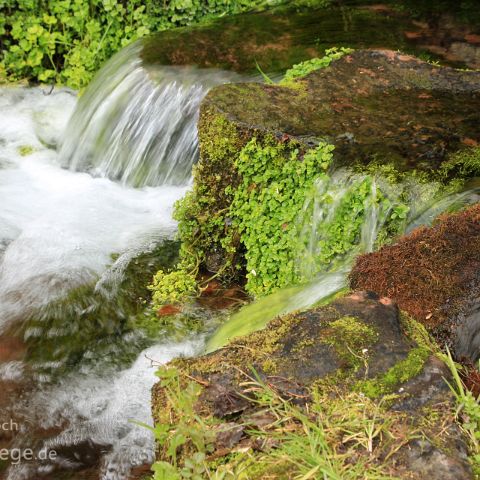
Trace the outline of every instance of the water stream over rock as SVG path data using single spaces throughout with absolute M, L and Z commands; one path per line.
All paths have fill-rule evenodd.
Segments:
M 144 252 L 150 252 L 174 235 L 176 226 L 172 218 L 173 203 L 185 193 L 197 153 L 196 123 L 199 103 L 210 87 L 235 77 L 215 70 L 207 72 L 185 67 L 143 69 L 138 58 L 138 45 L 125 49 L 107 65 L 78 102 L 76 93 L 63 88 L 50 93 L 40 88 L 9 87 L 0 89 L 0 348 L 1 420 L 14 418 L 19 430 L 0 434 L 0 445 L 15 449 L 32 448 L 38 461 L 12 462 L 3 477 L 12 480 L 59 477 L 61 471 L 93 468 L 105 479 L 128 478 L 133 467 L 153 462 L 153 441 L 151 433 L 130 420 L 151 424 L 149 396 L 155 377 L 151 359 L 161 363 L 180 355 L 192 355 L 202 347 L 203 337 L 199 334 L 181 342 L 158 336 L 154 342 L 128 324 L 130 309 L 115 298 L 128 266 Z M 44 460 L 40 452 L 56 451 L 55 461 Z
M 163 58 L 154 47 L 155 36 L 151 43 L 133 44 L 122 51 L 108 63 L 80 98 L 69 89 L 56 89 L 50 93 L 39 88 L 6 87 L 0 88 L 0 390 L 0 422 L 15 419 L 16 431 L 0 431 L 0 448 L 33 449 L 36 461 L 0 463 L 0 479 L 21 480 L 72 478 L 97 478 L 113 480 L 132 479 L 137 467 L 147 469 L 154 459 L 153 434 L 131 420 L 151 424 L 150 390 L 155 381 L 155 364 L 201 352 L 212 325 L 201 316 L 200 327 L 173 338 L 167 328 L 150 337 L 141 327 L 145 293 L 130 290 L 129 268 L 141 270 L 143 289 L 157 267 L 172 262 L 175 256 L 173 205 L 190 187 L 191 169 L 198 156 L 196 125 L 200 103 L 211 87 L 240 79 L 239 74 L 182 66 L 161 67 L 155 64 Z M 210 350 L 222 345 L 227 339 L 262 327 L 270 318 L 326 300 L 344 287 L 355 254 L 372 250 L 386 217 L 375 201 L 381 178 L 372 181 L 367 214 L 357 246 L 330 268 L 324 269 L 311 261 L 321 253 L 320 225 L 327 223 L 346 195 L 365 179 L 338 170 L 326 183 L 319 182 L 305 206 L 302 235 L 304 248 L 298 253 L 298 264 L 306 284 L 279 291 L 242 309 L 211 339 Z M 410 214 L 404 230 L 426 223 L 453 204 L 478 201 L 478 188 L 436 198 L 434 202 L 419 203 L 413 185 Z M 354 12 L 344 20 L 342 9 L 331 30 L 346 22 L 363 30 L 364 11 Z M 223 67 L 226 57 L 240 71 L 251 71 L 251 53 L 247 42 L 248 65 L 231 61 L 229 48 L 212 64 Z M 304 50 L 284 58 L 272 60 L 273 72 L 304 58 Z M 321 49 L 309 36 L 303 45 L 312 57 Z M 398 44 L 397 37 L 386 42 L 383 33 L 370 44 Z M 333 200 L 327 207 L 319 200 L 327 191 Z M 303 18 L 291 20 L 295 31 L 301 30 Z M 393 209 L 398 191 L 388 193 Z M 283 18 L 273 33 L 283 34 Z M 276 43 L 267 35 L 259 45 Z M 188 48 L 186 64 L 197 51 Z M 44 459 L 47 452 L 56 452 L 56 459 Z M 258 31 L 257 16 L 248 20 Z M 202 67 L 212 65 L 210 58 L 201 60 Z M 165 43 L 172 55 L 178 52 Z

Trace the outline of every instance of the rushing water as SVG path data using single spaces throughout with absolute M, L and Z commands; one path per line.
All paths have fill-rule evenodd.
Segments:
M 305 201 L 304 211 L 299 222 L 299 245 L 296 263 L 305 282 L 304 284 L 285 288 L 265 297 L 259 299 L 234 314 L 212 337 L 207 344 L 207 351 L 211 352 L 223 346 L 233 338 L 247 334 L 262 328 L 276 316 L 304 309 L 322 303 L 348 287 L 348 276 L 357 255 L 373 251 L 382 228 L 394 207 L 400 203 L 401 195 L 409 206 L 409 213 L 403 225 L 403 232 L 408 232 L 422 225 L 430 225 L 439 214 L 453 207 L 458 208 L 480 200 L 480 186 L 477 181 L 460 192 L 444 193 L 440 184 L 423 185 L 410 180 L 405 184 L 390 185 L 382 178 L 374 178 L 370 183 L 370 189 L 364 200 L 365 214 L 360 233 L 354 246 L 342 255 L 337 255 L 330 265 L 319 267 L 316 263 L 322 252 L 323 236 L 329 225 L 333 222 L 351 193 L 359 189 L 366 179 L 365 175 L 359 175 L 340 170 L 329 177 L 323 176 L 317 180 L 314 191 Z M 381 204 L 377 201 L 380 190 L 385 199 Z
M 63 165 L 75 171 L 88 171 L 94 175 L 117 180 L 122 184 L 136 186 L 182 185 L 189 181 L 191 169 L 198 156 L 196 126 L 200 101 L 212 86 L 237 78 L 236 74 L 219 71 L 195 69 L 191 67 L 164 67 L 146 72 L 140 57 L 141 43 L 139 42 L 120 51 L 103 69 L 93 81 L 81 99 L 69 123 L 60 154 Z
M 151 358 L 160 363 L 180 355 L 192 355 L 202 348 L 202 334 L 185 341 L 159 341 L 142 351 L 146 344 L 140 334 L 119 330 L 113 318 L 99 327 L 98 336 L 87 337 L 89 308 L 78 304 L 75 319 L 60 310 L 54 314 L 61 319 L 64 314 L 64 325 L 41 323 L 49 314 L 49 308 L 78 286 L 96 284 L 94 291 L 107 301 L 113 285 L 120 282 L 126 266 L 136 255 L 173 236 L 176 226 L 172 218 L 173 203 L 185 193 L 197 153 L 196 121 L 199 103 L 210 87 L 234 77 L 218 71 L 206 72 L 189 68 L 158 68 L 145 71 L 140 64 L 137 45 L 123 51 L 108 64 L 78 102 L 76 92 L 63 89 L 48 92 L 38 88 L 9 87 L 0 89 L 0 388 L 8 388 L 6 396 L 0 397 L 1 419 L 15 418 L 20 426 L 9 447 L 58 452 L 56 461 L 32 461 L 11 465 L 4 477 L 12 480 L 46 478 L 58 478 L 62 469 L 75 470 L 100 464 L 97 479 L 126 479 L 132 467 L 153 462 L 153 439 L 150 431 L 130 422 L 134 420 L 151 424 L 150 391 L 155 379 Z M 61 352 L 65 338 L 79 342 L 83 349 L 73 359 Z M 112 367 L 127 350 L 138 358 L 122 369 Z M 28 347 L 33 341 L 48 361 L 29 358 Z M 100 341 L 107 346 L 103 351 L 105 358 L 96 355 Z M 121 255 L 111 268 L 113 254 Z M 66 369 L 59 377 L 50 373 Z M 33 326 L 29 323 L 36 314 L 38 318 Z M 19 352 L 11 352 L 12 343 Z

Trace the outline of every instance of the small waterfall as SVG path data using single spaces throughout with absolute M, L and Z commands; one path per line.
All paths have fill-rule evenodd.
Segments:
M 300 234 L 296 261 L 303 284 L 282 289 L 247 305 L 234 315 L 216 332 L 207 345 L 207 351 L 211 352 L 221 347 L 234 337 L 242 336 L 265 327 L 268 322 L 277 316 L 323 303 L 348 286 L 347 279 L 356 256 L 373 251 L 377 245 L 382 231 L 395 208 L 406 202 L 410 208 L 398 234 L 408 232 L 421 225 L 430 225 L 440 213 L 480 201 L 480 186 L 477 181 L 460 192 L 444 194 L 442 185 L 433 183 L 427 185 L 408 180 L 393 186 L 383 178 L 354 174 L 342 169 L 329 176 L 321 176 L 316 182 L 312 194 L 306 199 L 298 226 Z M 324 249 L 328 239 L 328 232 L 335 227 L 335 219 L 347 210 L 348 205 L 350 228 L 344 235 L 353 234 L 355 241 L 349 250 L 336 252 L 327 263 Z M 365 192 L 363 203 L 351 209 L 350 197 L 363 188 Z
M 211 87 L 239 78 L 237 74 L 213 70 L 204 70 L 188 67 L 144 67 L 140 57 L 142 42 L 136 42 L 113 57 L 96 76 L 80 99 L 66 129 L 60 155 L 62 166 L 75 171 L 87 171 L 93 175 L 118 181 L 125 185 L 137 187 L 163 185 L 184 185 L 190 180 L 192 166 L 198 157 L 198 146 L 196 126 L 200 102 Z

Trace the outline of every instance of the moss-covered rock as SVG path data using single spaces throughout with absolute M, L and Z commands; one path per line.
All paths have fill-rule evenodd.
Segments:
M 342 46 L 358 48 L 372 48 L 413 49 L 415 44 L 404 35 L 404 30 L 415 31 L 419 30 L 407 16 L 392 11 L 388 16 L 383 12 L 357 6 L 324 8 L 319 1 L 317 8 L 312 6 L 301 8 L 295 6 L 273 9 L 263 12 L 222 17 L 207 24 L 161 32 L 144 40 L 142 57 L 146 65 L 156 64 L 165 65 L 195 65 L 202 68 L 220 68 L 243 73 L 257 73 L 257 63 L 265 73 L 283 72 L 294 64 L 319 56 L 328 48 L 335 46 Z
M 299 473 L 299 466 L 287 462 L 270 462 L 266 457 L 275 456 L 275 451 L 291 438 L 279 436 L 278 428 L 290 428 L 293 433 L 296 427 L 275 416 L 274 398 L 285 404 L 297 405 L 305 414 L 302 428 L 306 428 L 318 408 L 331 411 L 317 428 L 335 430 L 338 421 L 352 435 L 346 420 L 335 408 L 356 410 L 358 402 L 376 406 L 379 423 L 394 430 L 403 424 L 402 442 L 387 456 L 388 434 L 375 441 L 376 454 L 370 456 L 368 468 L 375 468 L 396 478 L 420 478 L 427 463 L 419 460 L 423 448 L 442 460 L 434 469 L 438 479 L 468 479 L 472 477 L 465 455 L 465 446 L 449 412 L 454 406 L 444 379 L 449 377 L 447 368 L 436 359 L 421 328 L 405 315 L 401 316 L 396 306 L 388 299 L 365 293 L 357 293 L 334 301 L 330 305 L 274 319 L 265 329 L 235 340 L 224 348 L 200 358 L 174 360 L 159 374 L 162 379 L 153 389 L 153 412 L 158 431 L 170 432 L 161 437 L 160 461 L 171 462 L 168 447 L 172 435 L 201 428 L 211 472 L 219 465 L 232 463 L 232 451 L 250 452 L 250 458 L 262 470 L 240 478 L 292 478 Z M 194 437 L 182 444 L 174 463 L 180 468 L 196 449 Z M 339 437 L 330 439 L 330 460 L 351 447 Z M 348 472 L 354 468 L 344 465 L 344 478 L 359 478 Z M 193 420 L 186 429 L 185 414 Z M 414 440 L 418 434 L 423 440 L 417 445 Z M 258 445 L 258 431 L 263 441 L 262 446 Z M 444 430 L 448 435 L 440 434 L 440 424 Z M 191 395 L 184 394 L 190 388 Z
M 480 306 L 478 301 L 480 293 L 480 203 L 456 214 L 442 216 L 433 227 L 417 229 L 394 244 L 383 248 L 377 252 L 359 257 L 350 275 L 351 288 L 368 289 L 393 298 L 403 309 L 428 328 L 442 346 L 447 344 L 459 357 L 466 356 L 475 362 L 480 356 Z
M 278 136 L 288 135 L 300 139 L 325 139 L 336 146 L 336 156 L 339 164 L 370 163 L 373 157 L 393 163 L 403 170 L 413 168 L 434 172 L 446 159 L 449 152 L 454 152 L 462 146 L 462 142 L 480 142 L 480 135 L 477 126 L 480 119 L 477 107 L 480 93 L 480 73 L 460 71 L 449 68 L 436 67 L 412 57 L 388 51 L 357 51 L 334 62 L 327 68 L 315 71 L 301 80 L 302 89 L 293 89 L 275 85 L 249 84 L 222 85 L 212 90 L 203 103 L 203 113 L 221 115 L 240 129 L 258 130 Z
M 192 271 L 202 267 L 226 279 L 247 277 L 247 291 L 256 295 L 268 293 L 277 288 L 306 280 L 293 269 L 296 261 L 292 239 L 299 237 L 298 226 L 295 222 L 314 181 L 334 168 L 345 167 L 371 175 L 388 172 L 389 181 L 398 182 L 408 174 L 424 181 L 448 182 L 453 179 L 474 177 L 478 171 L 478 153 L 474 143 L 480 142 L 478 102 L 480 98 L 480 73 L 436 67 L 411 57 L 388 51 L 357 51 L 331 62 L 320 62 L 323 68 L 280 85 L 253 83 L 223 85 L 212 90 L 202 104 L 199 123 L 200 161 L 195 167 L 193 190 L 178 204 L 176 215 L 182 247 L 181 257 L 188 260 Z M 330 244 L 321 249 L 327 266 L 337 253 L 343 255 L 357 238 L 363 220 L 361 207 L 370 193 L 370 182 L 358 183 L 356 206 L 347 205 L 351 216 L 356 207 L 361 210 L 350 219 L 354 227 L 345 218 L 342 226 L 332 225 L 333 230 L 343 229 L 345 248 Z M 410 207 L 401 203 L 393 205 L 382 240 L 396 233 Z M 319 155 L 317 163 L 304 167 L 312 155 Z M 381 191 L 375 202 L 384 201 Z

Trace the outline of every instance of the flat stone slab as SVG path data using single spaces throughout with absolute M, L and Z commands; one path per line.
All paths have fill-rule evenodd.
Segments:
M 391 51 L 360 50 L 333 62 L 329 67 L 316 71 L 297 81 L 292 87 L 257 83 L 229 84 L 213 88 L 203 102 L 201 115 L 221 114 L 241 130 L 247 130 L 250 135 L 270 133 L 280 138 L 293 137 L 309 144 L 323 139 L 337 146 L 335 152 L 338 165 L 366 164 L 374 160 L 384 163 L 393 163 L 401 170 L 416 169 L 428 171 L 436 170 L 447 158 L 449 153 L 464 147 L 480 144 L 480 72 L 466 71 L 432 65 L 416 58 Z

